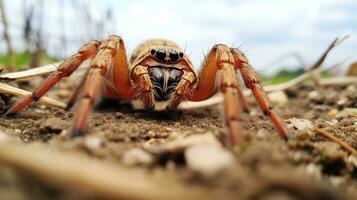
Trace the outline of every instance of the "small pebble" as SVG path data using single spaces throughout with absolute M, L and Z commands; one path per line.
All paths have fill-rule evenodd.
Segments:
M 311 121 L 306 119 L 292 118 L 286 120 L 288 124 L 288 127 L 293 128 L 296 130 L 305 130 L 312 129 L 313 127 L 313 125 Z
M 327 116 L 331 116 L 331 117 L 335 116 L 338 112 L 338 109 L 333 108 L 332 110 L 331 108 L 331 110 L 327 112 Z
M 352 164 L 356 169 L 357 167 L 357 157 L 352 155 L 351 154 L 348 158 L 348 160 L 351 164 L 352 162 Z
M 139 165 L 151 165 L 154 161 L 153 156 L 147 152 L 139 148 L 134 148 L 124 152 L 122 159 L 122 162 L 126 165 L 130 166 Z
M 309 163 L 306 167 L 306 172 L 311 175 L 317 178 L 321 178 L 321 167 L 313 163 Z
M 17 134 L 21 134 L 22 132 L 22 130 L 18 129 L 14 129 L 14 132 Z
M 311 99 L 317 99 L 319 96 L 320 95 L 318 91 L 315 90 L 308 93 L 308 98 Z
M 156 133 L 150 130 L 151 131 L 149 131 L 145 134 L 150 138 L 152 138 L 156 137 Z
M 336 117 L 341 117 L 352 116 L 357 117 L 357 108 L 344 108 L 343 110 L 337 113 Z
M 288 102 L 288 98 L 286 94 L 284 93 L 286 92 L 280 91 L 275 91 L 277 92 L 272 92 L 268 93 L 268 96 L 274 105 L 278 106 L 282 106 L 286 104 Z
M 228 151 L 220 147 L 214 146 L 199 145 L 195 145 L 190 147 L 185 150 L 184 154 L 186 161 L 188 167 L 194 171 L 202 175 L 210 177 L 213 176 L 232 165 L 234 161 L 233 155 Z
M 348 98 L 344 97 L 340 98 L 337 102 L 337 105 L 342 106 L 347 104 L 348 100 Z
M 340 186 L 344 181 L 345 180 L 341 177 L 336 176 L 338 177 L 332 177 L 334 176 L 330 177 L 330 179 L 329 179 L 332 185 L 336 187 Z
M 257 133 L 257 137 L 261 139 L 263 139 L 267 137 L 270 133 L 267 129 L 259 129 Z
M 102 142 L 100 138 L 96 137 L 86 137 L 84 143 L 85 143 L 85 147 L 88 149 L 93 150 L 97 149 L 101 146 Z
M 119 119 L 123 118 L 124 116 L 124 114 L 120 112 L 116 112 L 115 115 L 116 118 Z

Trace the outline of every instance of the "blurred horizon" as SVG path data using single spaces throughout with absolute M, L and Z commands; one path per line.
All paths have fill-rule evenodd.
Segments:
M 79 0 L 55 0 L 51 1 L 35 0 L 3 0 L 9 29 L 9 33 L 14 51 L 19 52 L 26 50 L 29 46 L 24 39 L 24 32 L 26 25 L 26 18 L 31 15 L 31 26 L 32 30 L 30 49 L 34 48 L 39 37 L 42 46 L 49 55 L 63 59 L 71 55 L 82 45 L 92 39 L 104 39 L 107 35 L 114 34 L 122 36 L 125 42 L 128 55 L 141 41 L 152 38 L 163 38 L 175 41 L 181 46 L 192 59 L 194 64 L 198 68 L 206 52 L 216 43 L 223 43 L 233 47 L 239 47 L 246 54 L 252 65 L 259 73 L 268 74 L 283 69 L 295 69 L 301 65 L 297 59 L 293 57 L 285 59 L 286 55 L 293 53 L 298 55 L 306 66 L 311 65 L 327 47 L 335 37 L 352 36 L 333 50 L 329 55 L 324 64 L 325 68 L 346 59 L 350 58 L 344 67 L 357 60 L 356 50 L 357 42 L 356 34 L 357 30 L 357 2 L 352 0 L 281 1 L 277 0 L 265 1 L 261 0 L 245 1 L 221 0 L 213 1 L 191 1 L 187 0 L 173 1 L 167 1 L 159 0 L 154 2 L 134 0 L 105 0 L 101 1 Z M 0 45 L 0 53 L 6 53 L 6 46 L 4 42 Z M 1 24 L 0 31 L 4 32 Z M 278 62 L 272 63 L 277 58 Z

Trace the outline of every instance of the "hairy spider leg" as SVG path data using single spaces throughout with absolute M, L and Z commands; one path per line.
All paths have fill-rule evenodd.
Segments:
M 37 101 L 47 92 L 63 78 L 71 75 L 79 66 L 83 61 L 96 55 L 100 41 L 91 41 L 80 48 L 77 53 L 70 57 L 65 61 L 58 67 L 57 71 L 53 72 L 30 96 L 24 98 L 11 107 L 5 114 L 5 116 L 9 116 L 14 115 L 21 110 L 27 106 L 33 101 Z
M 240 133 L 240 127 L 239 123 L 240 115 L 240 105 L 238 87 L 239 87 L 239 83 L 237 75 L 237 71 L 235 68 L 235 64 L 233 56 L 230 51 L 230 48 L 225 45 L 219 44 L 213 47 L 206 57 L 202 65 L 201 70 L 199 74 L 199 79 L 198 83 L 196 87 L 190 96 L 188 96 L 188 99 L 194 101 L 200 101 L 208 98 L 212 96 L 217 90 L 216 85 L 216 80 L 220 79 L 219 87 L 224 97 L 224 118 L 229 130 L 230 136 L 230 141 L 232 144 L 236 144 L 242 141 L 242 137 Z
M 248 59 L 237 49 L 230 49 L 235 59 L 236 67 L 239 70 L 247 88 L 251 90 L 259 105 L 265 115 L 269 117 L 274 125 L 277 129 L 280 136 L 285 140 L 291 139 L 291 136 L 284 121 L 282 120 L 273 108 L 273 106 L 269 98 L 266 93 L 263 89 L 260 83 L 260 79 L 258 75 L 250 65 L 249 66 Z
M 97 55 L 93 59 L 89 70 L 86 78 L 83 85 L 82 91 L 80 95 L 78 105 L 74 116 L 71 134 L 72 137 L 80 136 L 85 128 L 89 114 L 94 105 L 97 98 L 103 82 L 108 75 L 108 71 L 112 72 L 113 67 L 121 66 L 126 78 L 128 75 L 128 66 L 126 65 L 127 61 L 124 61 L 125 66 L 121 65 L 123 62 L 121 59 L 126 59 L 126 57 L 118 59 L 122 55 L 125 50 L 121 37 L 113 35 L 108 37 L 100 46 Z M 126 88 L 124 91 L 116 90 L 117 93 L 120 94 L 127 92 Z M 127 86 L 131 85 L 128 81 Z M 120 63 L 115 62 L 120 60 Z

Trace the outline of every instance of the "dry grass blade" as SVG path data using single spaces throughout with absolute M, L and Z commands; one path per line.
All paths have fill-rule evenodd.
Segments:
M 90 159 L 79 155 L 55 151 L 44 146 L 40 145 L 32 145 L 18 144 L 7 140 L 0 143 L 0 162 L 7 165 L 24 172 L 51 185 L 70 190 L 77 193 L 86 195 L 90 194 L 99 199 L 151 199 L 155 200 L 160 199 L 206 199 L 210 197 L 193 186 L 189 189 L 169 184 L 169 186 L 161 185 L 148 178 L 147 174 L 135 172 L 131 170 L 112 164 L 105 163 Z
M 270 92 L 284 90 L 288 89 L 300 83 L 314 75 L 314 74 L 319 73 L 333 69 L 338 67 L 342 65 L 345 61 L 344 61 L 337 63 L 330 67 L 325 69 L 317 68 L 311 71 L 308 71 L 301 75 L 291 80 L 280 84 L 272 85 L 268 85 L 264 87 L 264 88 L 266 92 Z M 321 86 L 321 83 L 320 84 Z
M 338 138 L 327 132 L 317 128 L 313 130 L 313 132 L 322 136 L 339 145 L 342 149 L 346 150 L 346 151 L 354 156 L 357 156 L 357 151 L 352 147 L 348 144 Z
M 8 85 L 4 83 L 0 83 L 0 93 L 13 95 L 22 98 L 31 95 L 31 92 L 24 90 Z M 45 105 L 52 106 L 60 108 L 66 108 L 66 104 L 57 100 L 47 97 L 42 97 L 38 102 L 41 104 Z
M 59 62 L 60 63 L 56 63 L 38 67 L 36 68 L 32 68 L 27 70 L 16 72 L 14 72 L 3 74 L 0 75 L 0 80 L 7 81 L 14 81 L 25 80 L 31 78 L 35 76 L 39 76 L 48 74 L 54 72 L 61 63 Z
M 56 63 L 55 63 L 42 66 L 25 70 L 21 71 L 8 73 L 2 74 L 0 76 L 0 80 L 3 81 L 19 81 L 28 80 L 32 78 L 33 77 L 38 76 L 47 75 L 57 70 L 57 67 L 62 63 L 60 62 Z M 85 61 L 80 65 L 79 70 L 83 69 L 87 69 L 90 65 L 90 63 L 91 59 L 89 59 Z
M 310 67 L 309 67 L 307 71 L 309 71 L 319 68 L 322 64 L 326 58 L 329 52 L 335 47 L 341 43 L 348 38 L 349 38 L 349 35 L 347 35 L 341 38 L 341 39 L 337 37 L 337 38 L 333 40 L 333 41 L 324 52 L 314 64 Z

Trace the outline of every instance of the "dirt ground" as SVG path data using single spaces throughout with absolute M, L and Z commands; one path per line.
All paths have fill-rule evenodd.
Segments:
M 357 195 L 357 179 L 356 161 L 337 145 L 320 136 L 289 126 L 294 138 L 287 143 L 280 138 L 268 118 L 264 116 L 253 99 L 249 97 L 250 113 L 242 113 L 241 124 L 245 134 L 248 138 L 246 142 L 232 147 L 228 145 L 228 133 L 224 126 L 220 105 L 188 111 L 162 112 L 135 111 L 129 105 L 116 102 L 104 101 L 90 117 L 86 135 L 71 140 L 67 135 L 73 112 L 34 104 L 11 118 L 3 118 L 4 106 L 0 118 L 0 130 L 7 134 L 21 139 L 25 146 L 29 143 L 41 143 L 68 152 L 79 152 L 94 159 L 113 162 L 144 171 L 146 175 L 154 180 L 178 184 L 186 187 L 197 186 L 206 191 L 217 194 L 224 199 L 354 199 Z M 357 86 L 352 86 L 315 88 L 303 86 L 287 90 L 288 102 L 275 107 L 279 114 L 288 121 L 293 118 L 309 120 L 313 126 L 331 133 L 356 149 L 357 145 L 357 114 L 349 111 L 357 106 Z M 210 133 L 219 139 L 233 156 L 233 164 L 214 176 L 205 176 L 189 167 L 182 152 L 154 154 L 154 162 L 137 164 L 129 163 L 123 159 L 129 150 L 149 145 L 162 144 L 183 136 L 196 135 Z M 48 185 L 29 175 L 0 164 L 0 199 L 72 199 L 89 198 L 77 196 L 64 189 Z M 10 104 L 13 100 L 3 97 L 2 104 Z

